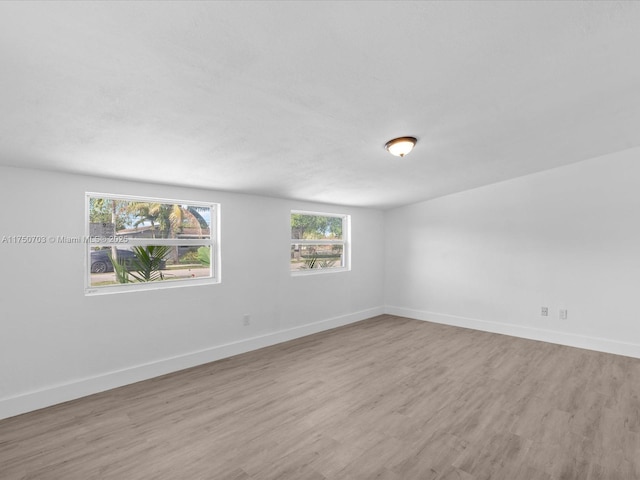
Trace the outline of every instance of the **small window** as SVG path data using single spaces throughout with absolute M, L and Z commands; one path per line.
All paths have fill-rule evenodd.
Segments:
M 116 293 L 150 289 L 217 283 L 219 279 L 218 217 L 219 208 L 217 204 L 188 201 L 111 195 L 107 194 L 87 193 L 86 198 L 86 294 Z
M 350 258 L 349 229 L 350 219 L 349 215 L 344 215 L 299 211 L 291 211 L 291 252 L 290 269 L 292 274 L 299 275 L 340 271 L 346 271 L 350 269 Z

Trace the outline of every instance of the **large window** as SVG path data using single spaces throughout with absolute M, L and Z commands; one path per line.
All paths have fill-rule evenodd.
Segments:
M 345 271 L 350 269 L 350 248 L 349 237 L 350 217 L 346 215 L 331 214 L 301 211 L 291 211 L 291 252 L 290 269 L 293 275 L 301 275 L 337 271 Z
M 92 193 L 86 193 L 86 294 L 99 294 L 213 283 L 219 282 L 218 220 L 220 205 L 209 203 Z

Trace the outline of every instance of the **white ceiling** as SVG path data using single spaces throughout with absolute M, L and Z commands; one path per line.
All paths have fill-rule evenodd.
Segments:
M 384 208 L 420 201 L 640 145 L 640 2 L 169 2 L 157 2 L 0 2 L 0 164 L 243 192 L 348 205 Z M 408 134 L 419 138 L 415 151 L 403 159 L 390 156 L 383 147 L 388 139 Z

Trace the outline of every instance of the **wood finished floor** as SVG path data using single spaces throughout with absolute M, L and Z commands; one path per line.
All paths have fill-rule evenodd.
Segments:
M 640 360 L 385 315 L 366 321 L 1 421 L 0 426 L 0 479 L 73 480 L 108 479 L 322 480 L 329 479 L 452 479 L 473 480 L 640 479 Z

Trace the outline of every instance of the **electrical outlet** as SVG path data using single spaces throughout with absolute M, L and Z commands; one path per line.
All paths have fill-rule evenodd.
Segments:
M 568 317 L 568 313 L 567 309 L 560 309 L 559 312 L 559 318 L 562 320 L 566 320 Z
M 251 316 L 248 314 L 244 314 L 243 317 L 243 325 L 245 326 L 249 326 L 251 321 Z
M 541 316 L 548 316 L 548 307 L 541 307 Z

